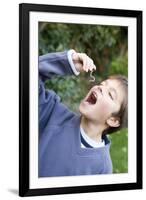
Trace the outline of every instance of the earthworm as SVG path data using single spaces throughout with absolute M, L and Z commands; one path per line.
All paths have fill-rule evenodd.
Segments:
M 90 73 L 90 78 L 92 78 L 88 81 L 91 82 L 95 82 L 95 76 L 93 74 L 93 69 Z

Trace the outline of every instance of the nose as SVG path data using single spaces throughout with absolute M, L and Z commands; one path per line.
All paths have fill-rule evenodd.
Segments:
M 96 91 L 102 93 L 103 89 L 103 86 L 99 85 L 97 85 L 94 87 Z

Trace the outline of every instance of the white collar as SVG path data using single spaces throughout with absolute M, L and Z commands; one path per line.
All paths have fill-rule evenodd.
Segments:
M 97 148 L 105 146 L 105 143 L 103 139 L 101 142 L 97 142 L 90 138 L 85 132 L 81 126 L 80 127 L 80 131 L 82 136 L 87 143 L 91 146 L 95 148 Z

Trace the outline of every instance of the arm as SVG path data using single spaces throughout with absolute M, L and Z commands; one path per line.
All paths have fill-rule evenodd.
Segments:
M 68 75 L 79 75 L 79 73 L 84 71 L 88 72 L 88 70 L 92 71 L 93 69 L 96 70 L 96 66 L 94 64 L 92 59 L 88 57 L 85 53 L 78 53 L 74 50 L 68 50 L 70 51 L 66 51 L 57 53 L 49 53 L 45 55 L 39 57 L 39 90 L 42 90 L 38 93 L 40 94 L 41 91 L 44 90 L 44 82 L 46 79 L 50 79 L 55 76 L 58 75 L 63 75 L 61 76 Z M 41 100 L 40 103 L 42 102 Z
M 60 76 L 69 75 L 73 75 L 75 73 L 77 76 L 78 74 L 72 62 L 71 55 L 73 51 L 71 50 L 69 51 L 62 52 L 56 53 L 50 53 L 39 57 L 39 73 L 40 77 L 44 80 L 46 79 L 50 79 L 57 75 L 62 75 Z
M 77 53 L 77 52 L 73 50 L 70 50 L 68 51 L 56 53 L 50 53 L 39 57 L 39 75 L 45 79 L 49 79 L 56 75 L 60 75 L 62 76 L 67 75 L 71 75 L 76 74 L 74 75 L 79 75 L 79 73 L 84 71 L 88 72 L 88 70 L 92 71 L 93 69 L 96 70 L 96 66 L 94 64 L 92 59 L 88 57 L 85 53 Z
M 46 93 L 45 90 L 44 86 L 44 82 L 46 79 L 50 79 L 56 75 L 63 75 L 61 76 L 68 75 L 73 75 L 73 74 L 77 75 L 81 72 L 85 71 L 88 72 L 88 70 L 92 71 L 93 69 L 96 70 L 96 66 L 94 64 L 92 59 L 88 57 L 85 53 L 78 53 L 74 50 L 70 50 L 68 51 L 56 53 L 50 53 L 39 57 L 39 95 L 40 99 L 39 100 L 39 104 L 42 104 L 46 102 L 46 99 L 48 102 L 49 94 L 51 93 Z
M 51 53 L 46 54 L 41 56 L 39 56 L 39 103 L 40 105 L 43 104 L 48 101 L 51 103 L 51 100 L 53 100 L 52 96 L 54 95 L 55 98 L 55 94 L 49 91 L 45 91 L 45 89 L 44 84 L 45 80 L 50 79 L 57 75 L 72 75 L 73 73 L 72 68 L 71 70 L 70 64 L 68 58 L 68 54 L 66 50 L 65 52 Z

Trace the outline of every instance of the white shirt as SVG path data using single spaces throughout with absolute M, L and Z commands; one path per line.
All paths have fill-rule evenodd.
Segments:
M 80 131 L 81 135 L 87 144 L 88 144 L 92 147 L 95 148 L 99 148 L 105 146 L 105 143 L 103 139 L 101 142 L 97 142 L 90 138 L 85 132 L 81 126 L 80 127 Z M 81 141 L 81 147 L 84 148 L 88 148 L 84 145 Z

